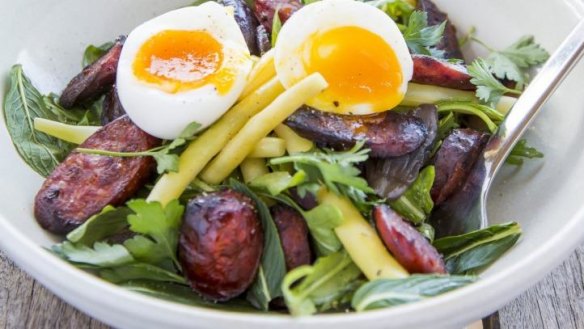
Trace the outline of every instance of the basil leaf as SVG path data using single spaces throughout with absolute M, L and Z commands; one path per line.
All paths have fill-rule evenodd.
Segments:
M 492 263 L 515 244 L 521 235 L 521 229 L 518 223 L 513 222 L 493 226 L 461 235 L 442 238 L 434 241 L 433 245 L 443 255 L 446 266 L 449 273 L 460 274 L 471 274 L 476 272 Z
M 420 301 L 458 288 L 469 284 L 476 281 L 476 277 L 470 276 L 419 275 L 413 275 L 409 277 L 401 279 L 378 279 L 367 283 L 357 290 L 352 299 L 352 305 L 355 310 L 362 311 L 390 307 Z
M 92 248 L 85 245 L 74 244 L 68 241 L 53 246 L 52 251 L 68 261 L 77 264 L 83 264 L 98 267 L 113 267 L 128 264 L 134 262 L 134 259 L 127 249 L 118 244 L 110 245 L 104 242 L 96 242 Z
M 111 206 L 106 206 L 100 213 L 93 216 L 80 226 L 67 235 L 67 239 L 71 242 L 88 246 L 92 246 L 95 242 L 100 241 L 114 234 L 119 232 L 128 226 L 127 218 L 132 212 L 126 207 L 115 208 Z
M 273 219 L 268 208 L 264 202 L 245 185 L 235 179 L 230 179 L 229 184 L 232 188 L 250 197 L 256 204 L 257 209 L 261 219 L 264 235 L 264 248 L 261 259 L 261 263 L 256 278 L 249 289 L 246 297 L 249 302 L 257 308 L 266 311 L 269 309 L 269 302 L 278 297 L 282 296 L 282 281 L 286 273 L 286 268 L 284 256 L 278 232 Z
M 355 287 L 354 283 L 361 274 L 360 270 L 353 262 L 348 254 L 344 250 L 325 257 L 319 258 L 313 266 L 302 266 L 295 269 L 288 273 L 284 279 L 283 286 L 283 291 L 286 304 L 292 315 L 297 316 L 307 315 L 326 310 L 336 306 L 348 294 L 352 292 Z M 300 284 L 296 284 L 301 280 Z
M 43 118 L 53 120 L 57 119 L 53 113 L 47 109 L 43 97 L 24 74 L 21 65 L 14 65 L 10 72 L 10 86 L 5 98 L 4 107 L 4 115 L 7 128 L 13 143 L 17 151 L 23 160 L 34 170 L 44 177 L 48 176 L 59 163 L 63 160 L 74 146 L 42 133 L 38 132 L 34 129 L 34 118 Z
M 84 68 L 89 65 L 93 64 L 95 62 L 112 48 L 114 44 L 113 42 L 107 42 L 103 44 L 98 46 L 93 45 L 89 45 L 84 52 L 82 62 L 82 67 Z
M 257 311 L 248 304 L 245 300 L 237 299 L 224 303 L 215 303 L 206 301 L 190 288 L 185 286 L 171 283 L 148 280 L 133 280 L 120 285 L 128 290 L 129 290 L 157 298 L 188 305 L 218 309 L 225 311 L 250 312 L 256 313 Z
M 342 248 L 342 244 L 333 230 L 343 222 L 343 216 L 341 211 L 337 207 L 326 204 L 322 204 L 309 211 L 302 213 L 305 219 L 311 235 L 315 243 L 314 244 L 316 251 L 319 256 L 325 256 L 338 251 Z
M 117 284 L 133 280 L 142 280 L 140 279 L 166 282 L 171 282 L 183 285 L 188 285 L 188 284 L 185 278 L 172 272 L 150 264 L 140 263 L 136 263 L 105 269 L 100 271 L 98 276 L 108 281 Z
M 434 205 L 433 201 L 430 194 L 430 191 L 434 182 L 435 174 L 434 166 L 429 166 L 420 172 L 418 177 L 405 193 L 396 200 L 391 202 L 390 203 L 391 208 L 411 222 L 415 224 L 420 224 L 424 222 L 432 210 Z

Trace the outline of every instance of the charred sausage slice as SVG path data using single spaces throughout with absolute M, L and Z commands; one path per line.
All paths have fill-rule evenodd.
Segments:
M 259 24 L 257 19 L 252 11 L 245 2 L 244 0 L 221 0 L 219 1 L 222 5 L 232 7 L 234 11 L 234 16 L 235 20 L 238 24 L 243 35 L 249 50 L 252 55 L 260 56 L 260 52 L 258 48 L 256 34 L 256 29 Z
M 121 158 L 83 154 L 73 151 L 52 173 L 46 180 L 37 194 L 35 200 L 34 211 L 36 219 L 44 229 L 57 234 L 66 234 L 83 223 L 91 216 L 100 211 L 107 205 L 120 205 L 134 195 L 150 177 L 154 168 L 153 158 L 147 157 Z M 82 148 L 99 149 L 120 152 L 129 152 L 144 151 L 159 145 L 161 141 L 147 134 L 131 122 L 129 117 L 125 116 L 112 122 L 96 132 L 81 145 Z
M 425 238 L 414 228 L 402 219 L 400 215 L 387 206 L 376 206 L 373 211 L 373 217 L 375 221 L 377 229 L 385 245 L 402 266 L 410 273 L 432 273 L 443 274 L 447 273 L 442 257 L 426 238 Z
M 475 90 L 477 87 L 470 82 L 471 76 L 469 75 L 465 66 L 459 64 L 455 64 L 429 56 L 421 55 L 412 55 L 414 66 L 412 81 L 417 83 L 464 90 Z
M 370 186 L 375 190 L 377 194 L 385 198 L 392 200 L 399 198 L 415 180 L 418 176 L 420 169 L 430 160 L 430 156 L 436 139 L 438 126 L 437 125 L 438 118 L 437 111 L 435 106 L 425 104 L 410 112 L 410 115 L 423 121 L 427 132 L 427 136 L 422 145 L 412 152 L 402 156 L 387 158 L 378 158 L 372 157 L 365 162 L 365 176 Z
M 464 59 L 457 39 L 455 26 L 450 21 L 446 13 L 442 12 L 434 2 L 430 0 L 418 0 L 417 5 L 417 9 L 426 12 L 428 17 L 428 26 L 438 25 L 445 21 L 447 21 L 445 28 L 443 37 L 440 43 L 435 48 L 445 51 L 444 58 L 449 58 Z
M 454 129 L 444 140 L 434 159 L 436 174 L 435 180 L 431 190 L 431 195 L 436 205 L 441 204 L 456 191 L 460 189 L 466 180 L 477 158 L 482 151 L 488 140 L 488 134 L 470 129 Z
M 226 301 L 241 294 L 251 285 L 259 266 L 263 245 L 263 231 L 253 201 L 241 193 L 229 189 L 222 191 L 198 196 L 188 202 L 180 234 L 178 254 L 184 272 L 193 290 L 212 301 Z
M 84 68 L 81 73 L 76 76 L 72 79 L 64 90 L 59 101 L 61 106 L 65 108 L 70 108 L 95 99 L 109 90 L 115 82 L 118 62 L 120 57 L 125 37 L 121 36 L 116 41 L 110 50 L 94 63 Z
M 288 271 L 303 265 L 307 265 L 311 263 L 312 253 L 310 248 L 307 225 L 302 215 L 293 208 L 283 205 L 272 206 L 270 210 L 278 231 L 285 257 L 286 265 Z
M 367 116 L 351 115 L 339 115 L 308 108 L 303 108 L 298 110 L 287 119 L 285 123 L 303 137 L 314 141 L 321 146 L 342 150 L 350 148 L 358 141 L 365 140 L 365 146 L 371 149 L 371 156 L 378 157 L 393 157 L 407 154 L 415 150 L 423 143 L 427 136 L 427 131 L 422 121 L 416 117 L 389 111 Z
M 255 13 L 260 23 L 264 26 L 267 31 L 271 33 L 273 24 L 273 19 L 276 9 L 278 9 L 279 17 L 281 22 L 284 23 L 291 15 L 302 7 L 302 3 L 298 0 L 255 0 Z

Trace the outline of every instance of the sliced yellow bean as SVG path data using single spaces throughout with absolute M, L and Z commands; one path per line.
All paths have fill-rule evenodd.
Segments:
M 328 85 L 320 73 L 313 73 L 296 84 L 277 97 L 269 106 L 249 120 L 249 121 L 211 162 L 201 175 L 201 179 L 210 184 L 219 184 L 250 154 L 256 144 L 308 100 L 312 98 L 324 90 Z
M 371 225 L 366 220 L 348 198 L 339 196 L 324 189 L 318 195 L 319 204 L 328 204 L 337 207 L 343 214 L 344 222 L 339 226 L 335 228 L 335 232 L 341 242 L 355 263 L 361 270 L 369 280 L 381 278 L 403 278 L 409 275 L 407 271 L 398 263 L 388 251 L 378 235 Z
M 180 156 L 178 172 L 167 173 L 160 178 L 149 195 L 148 201 L 158 201 L 165 205 L 169 202 L 178 198 L 206 165 L 212 159 L 245 124 L 250 118 L 270 104 L 270 103 L 285 90 L 276 77 L 259 88 L 247 97 L 237 104 L 188 146 Z
M 285 140 L 286 144 L 286 148 L 289 154 L 301 152 L 306 152 L 310 150 L 314 147 L 314 143 L 311 141 L 300 136 L 290 128 L 283 124 L 279 124 L 274 130 L 277 136 Z
M 430 85 L 425 85 L 413 83 L 409 83 L 407 92 L 401 105 L 410 106 L 417 106 L 423 104 L 433 104 L 447 100 L 454 100 L 478 102 L 474 92 L 453 89 Z M 502 96 L 495 108 L 498 112 L 505 115 L 509 111 L 516 101 L 516 98 L 507 96 Z
M 248 158 L 268 158 L 279 157 L 285 155 L 286 151 L 286 142 L 283 138 L 270 137 L 266 137 L 261 139 L 248 156 Z
M 260 158 L 246 158 L 240 165 L 241 172 L 245 183 L 249 183 L 255 179 L 269 173 L 265 160 Z
M 34 118 L 34 129 L 43 133 L 74 144 L 81 144 L 90 136 L 100 129 L 100 126 L 82 126 L 70 125 L 55 121 L 39 118 Z
M 271 79 L 276 76 L 276 73 L 274 63 L 274 52 L 272 48 L 271 50 L 265 53 L 254 66 L 252 70 L 249 75 L 247 84 L 240 96 L 240 100 L 248 96 L 248 95 Z

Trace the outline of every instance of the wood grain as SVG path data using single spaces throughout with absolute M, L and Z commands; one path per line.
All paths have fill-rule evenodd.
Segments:
M 499 311 L 501 329 L 584 329 L 584 246 L 581 246 L 572 256 L 537 285 Z M 75 328 L 105 329 L 109 327 L 72 308 L 58 298 L 16 267 L 16 266 L 0 252 L 0 328 L 32 328 L 36 329 Z

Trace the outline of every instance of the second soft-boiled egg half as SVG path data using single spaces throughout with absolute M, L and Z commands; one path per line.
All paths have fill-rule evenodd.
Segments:
M 389 110 L 401 102 L 407 89 L 407 84 L 413 73 L 413 63 L 405 41 L 398 27 L 389 16 L 373 6 L 353 0 L 323 0 L 306 6 L 299 10 L 283 25 L 276 42 L 274 58 L 278 77 L 282 84 L 287 88 L 314 72 L 321 73 L 330 86 L 307 104 L 320 110 L 342 114 L 369 114 Z
M 144 23 L 132 31 L 126 41 L 119 61 L 116 82 L 121 103 L 129 116 L 140 128 L 154 136 L 165 139 L 175 139 L 191 122 L 197 122 L 206 127 L 223 115 L 235 102 L 241 93 L 252 65 L 252 61 L 243 36 L 230 11 L 225 7 L 213 2 L 208 2 L 196 7 L 189 7 L 169 12 Z

